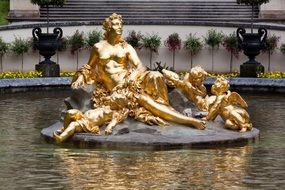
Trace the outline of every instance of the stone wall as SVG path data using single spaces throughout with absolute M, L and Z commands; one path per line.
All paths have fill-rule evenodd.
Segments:
M 153 54 L 153 63 L 159 61 L 169 66 L 172 66 L 172 53 L 164 46 L 163 42 L 171 33 L 176 32 L 179 34 L 183 41 L 190 32 L 201 38 L 202 41 L 208 30 L 213 28 L 219 31 L 223 31 L 224 34 L 229 34 L 235 32 L 237 28 L 231 27 L 218 27 L 196 26 L 166 26 L 146 25 L 142 26 L 134 25 L 125 25 L 123 35 L 124 36 L 128 35 L 128 31 L 134 30 L 138 32 L 139 30 L 142 34 L 151 33 L 156 33 L 162 38 L 162 44 L 158 54 Z M 229 72 L 230 54 L 221 45 L 219 49 L 214 50 L 214 72 Z M 72 55 L 69 50 L 61 52 L 53 57 L 53 60 L 59 62 L 62 71 L 72 71 L 76 70 L 77 59 L 77 55 Z M 208 47 L 204 47 L 202 51 L 198 55 L 193 58 L 193 66 L 200 65 L 208 71 L 211 71 L 211 66 L 212 62 L 210 49 Z M 24 38 L 32 37 L 32 28 L 27 29 L 9 30 L 0 31 L 0 35 L 4 41 L 9 42 L 13 41 L 16 35 L 17 36 Z M 5 71 L 16 71 L 21 69 L 21 56 L 15 56 L 10 53 L 3 56 L 3 67 Z M 190 55 L 183 49 L 182 49 L 176 53 L 176 61 L 175 70 L 190 70 Z M 278 50 L 271 55 L 271 71 L 285 71 L 285 66 L 284 62 L 285 56 Z M 27 71 L 34 70 L 35 65 L 39 62 L 40 58 L 38 52 L 32 52 L 32 51 L 24 55 L 24 70 Z M 71 36 L 77 29 L 86 33 L 95 29 L 102 30 L 102 26 L 91 26 L 81 25 L 83 26 L 66 27 L 62 27 L 65 36 Z M 79 67 L 88 61 L 89 55 L 89 50 L 84 49 L 78 53 Z M 239 71 L 240 64 L 246 61 L 248 58 L 241 53 L 238 59 L 236 58 L 233 59 L 233 71 Z M 149 66 L 149 52 L 144 49 L 137 52 L 145 65 Z M 274 34 L 281 37 L 278 47 L 280 47 L 281 43 L 285 43 L 285 31 L 275 30 L 269 30 L 269 34 Z M 268 62 L 268 54 L 262 54 L 256 58 L 260 62 L 267 68 Z M 44 27 L 42 31 L 45 31 Z M 250 32 L 250 29 L 246 30 Z

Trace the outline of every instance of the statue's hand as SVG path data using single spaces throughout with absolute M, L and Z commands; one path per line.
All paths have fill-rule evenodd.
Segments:
M 179 81 L 179 75 L 177 73 L 164 69 L 162 71 L 164 77 L 168 80 L 174 82 Z
M 146 123 L 150 125 L 154 125 L 165 126 L 169 124 L 167 123 L 162 119 L 158 117 L 152 116 L 154 115 L 149 115 L 147 118 L 146 122 L 148 122 Z
M 105 130 L 105 135 L 111 135 L 112 133 L 112 128 L 108 128 L 108 126 Z
M 84 79 L 82 75 L 80 75 L 71 85 L 72 88 L 74 89 L 78 89 L 79 87 L 84 85 L 85 84 Z

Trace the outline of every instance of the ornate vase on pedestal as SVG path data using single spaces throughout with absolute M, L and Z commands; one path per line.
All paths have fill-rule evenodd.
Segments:
M 265 41 L 267 37 L 267 30 L 264 28 L 260 28 L 258 29 L 258 33 L 246 33 L 245 29 L 243 28 L 238 28 L 237 31 L 238 44 L 240 48 L 244 50 L 244 54 L 250 59 L 244 63 L 240 66 L 240 76 L 243 77 L 257 77 L 258 72 L 259 73 L 263 73 L 264 71 L 264 66 L 260 63 L 255 60 L 255 57 L 260 54 L 260 50 L 261 50 L 266 47 L 265 46 Z
M 42 72 L 43 77 L 59 77 L 60 73 L 60 66 L 54 62 L 50 60 L 51 56 L 55 55 L 56 51 L 60 45 L 60 40 L 62 37 L 63 32 L 61 28 L 54 28 L 53 33 L 42 33 L 42 30 L 39 28 L 34 28 L 32 32 L 33 36 L 34 44 L 35 48 L 39 50 L 40 55 L 41 55 L 46 59 L 35 66 L 36 71 L 38 71 Z

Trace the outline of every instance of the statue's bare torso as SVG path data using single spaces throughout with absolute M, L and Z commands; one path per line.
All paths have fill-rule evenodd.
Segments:
M 116 85 L 124 83 L 129 73 L 129 69 L 128 67 L 130 60 L 131 54 L 136 51 L 129 45 L 125 43 L 120 43 L 113 45 L 109 44 L 106 40 L 98 42 L 94 45 L 93 50 L 92 57 L 96 56 L 96 60 L 91 57 L 89 61 L 89 65 L 94 68 L 97 67 L 98 75 L 108 90 L 112 90 Z M 134 61 L 140 64 L 140 60 L 136 57 Z M 137 66 L 138 64 L 133 65 Z

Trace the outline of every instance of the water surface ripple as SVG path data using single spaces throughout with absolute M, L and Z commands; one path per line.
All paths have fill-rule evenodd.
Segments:
M 285 189 L 285 96 L 265 94 L 257 95 L 243 94 L 249 105 L 249 112 L 252 118 L 254 126 L 261 131 L 261 137 L 258 142 L 242 147 L 237 147 L 202 149 L 159 151 L 128 151 L 93 149 L 80 149 L 72 147 L 63 147 L 45 142 L 40 136 L 41 129 L 49 126 L 59 119 L 61 110 L 64 108 L 63 99 L 68 96 L 70 92 L 61 91 L 57 92 L 35 92 L 11 94 L 5 94 L 0 97 L 0 189 L 205 189 L 238 189 Z

